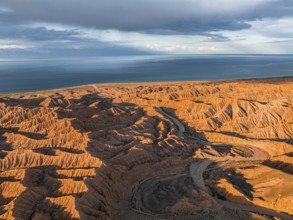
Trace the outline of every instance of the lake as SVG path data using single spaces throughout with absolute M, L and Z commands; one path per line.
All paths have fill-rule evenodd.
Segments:
M 254 78 L 288 76 L 293 76 L 293 55 L 175 55 L 153 55 L 155 56 L 115 57 L 94 57 L 47 59 L 0 59 L 0 93 L 5 93 L 42 90 L 75 86 L 86 84 L 100 83 L 123 82 L 179 81 L 188 80 L 214 80 L 233 79 Z

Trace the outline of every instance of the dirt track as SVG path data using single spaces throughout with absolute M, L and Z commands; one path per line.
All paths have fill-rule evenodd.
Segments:
M 203 174 L 209 165 L 213 162 L 217 162 L 227 160 L 227 158 L 221 157 L 215 157 L 212 159 L 205 159 L 196 161 L 190 164 L 190 175 L 191 175 L 195 185 L 209 194 L 212 195 L 212 193 L 208 187 L 204 184 Z M 266 215 L 277 217 L 286 220 L 292 220 L 293 218 L 289 215 L 275 211 L 275 210 L 270 209 L 254 205 L 253 206 L 247 205 L 243 205 L 223 200 L 217 199 L 218 203 L 224 206 L 224 207 L 236 210 L 255 212 Z M 266 160 L 269 158 L 269 154 L 265 152 L 265 151 L 254 146 L 246 145 L 241 146 L 246 147 L 253 151 L 253 156 L 249 158 L 238 158 L 240 157 L 233 158 L 229 158 L 229 161 L 247 161 Z M 185 129 L 184 125 L 177 119 L 163 111 L 161 108 L 158 108 L 158 111 L 165 116 L 171 119 L 178 128 L 180 134 L 184 136 Z

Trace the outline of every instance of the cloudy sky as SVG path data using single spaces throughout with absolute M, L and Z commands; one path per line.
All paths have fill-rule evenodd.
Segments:
M 29 57 L 34 56 L 42 57 L 100 55 L 126 55 L 168 53 L 173 54 L 288 54 L 293 53 L 293 0 L 287 0 L 0 0 L 0 57 L 19 56 Z

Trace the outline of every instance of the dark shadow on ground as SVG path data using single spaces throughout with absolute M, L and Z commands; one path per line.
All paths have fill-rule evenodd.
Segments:
M 21 182 L 26 188 L 15 200 L 14 205 L 13 212 L 12 216 L 16 218 L 33 219 L 37 215 L 53 219 L 62 218 L 70 219 L 71 214 L 65 211 L 65 207 L 52 203 L 45 198 L 52 198 L 60 196 L 57 190 L 62 186 L 62 183 L 57 179 L 58 175 L 55 171 L 61 167 L 55 166 L 47 166 L 45 167 L 35 167 L 26 169 L 24 178 Z M 81 195 L 72 195 L 78 197 Z
M 28 138 L 37 140 L 41 140 L 46 138 L 46 136 L 42 134 L 29 132 L 25 132 L 19 131 L 19 128 L 15 127 L 1 128 L 0 126 L 0 135 L 3 135 L 5 133 L 10 133 L 19 134 L 27 137 Z
M 34 108 L 40 104 L 46 98 L 40 97 L 32 98 L 28 99 L 24 99 L 20 98 L 18 99 L 6 97 L 2 97 L 1 99 L 0 97 L 0 103 L 3 103 L 7 106 L 12 106 L 10 107 L 16 106 L 20 106 L 26 108 Z
M 218 182 L 219 184 L 219 179 L 224 178 L 230 183 L 238 190 L 244 194 L 247 199 L 252 200 L 253 198 L 253 194 L 251 193 L 255 192 L 253 186 L 247 182 L 247 180 L 244 176 L 244 175 L 238 172 L 237 171 L 235 167 L 231 167 L 225 168 L 219 165 L 219 163 L 213 163 L 204 173 L 204 179 L 208 182 L 211 189 L 220 199 L 226 199 L 226 198 L 222 196 L 225 195 L 225 192 L 230 193 L 224 188 L 217 187 L 217 188 L 221 189 L 217 191 L 223 191 L 223 195 L 218 195 L 213 188 Z M 247 169 L 252 167 L 254 166 L 250 164 L 250 165 L 242 167 L 240 168 L 243 169 Z
M 262 164 L 271 168 L 274 169 L 287 173 L 293 175 L 293 164 L 284 162 L 282 161 L 276 160 L 272 161 L 270 160 L 266 160 L 268 161 L 264 161 Z
M 133 147 L 137 143 L 131 138 L 127 140 L 116 141 L 113 136 L 113 131 L 118 130 L 127 129 L 128 127 L 133 125 L 134 121 L 130 120 L 131 117 L 137 120 L 146 114 L 146 112 L 132 103 L 113 103 L 113 98 L 104 98 L 99 96 L 99 93 L 93 93 L 82 96 L 82 97 L 70 100 L 75 104 L 64 108 L 60 108 L 56 111 L 59 119 L 71 118 L 71 125 L 73 128 L 81 133 L 87 133 L 89 140 L 86 149 L 91 155 L 100 159 L 104 162 L 120 154 L 126 154 L 129 148 Z
M 2 129 L 1 127 L 0 129 L 0 159 L 4 159 L 7 154 L 8 154 L 7 151 L 12 151 L 13 149 L 11 144 L 6 141 L 7 138 L 2 135 L 5 133 Z

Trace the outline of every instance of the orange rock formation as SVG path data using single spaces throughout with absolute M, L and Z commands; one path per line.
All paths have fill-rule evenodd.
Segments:
M 31 93 L 4 95 L 0 98 L 0 219 L 267 219 L 271 216 L 290 219 L 293 214 L 293 146 L 293 78 L 281 78 L 278 79 L 225 81 L 146 83 L 91 85 L 73 88 Z

